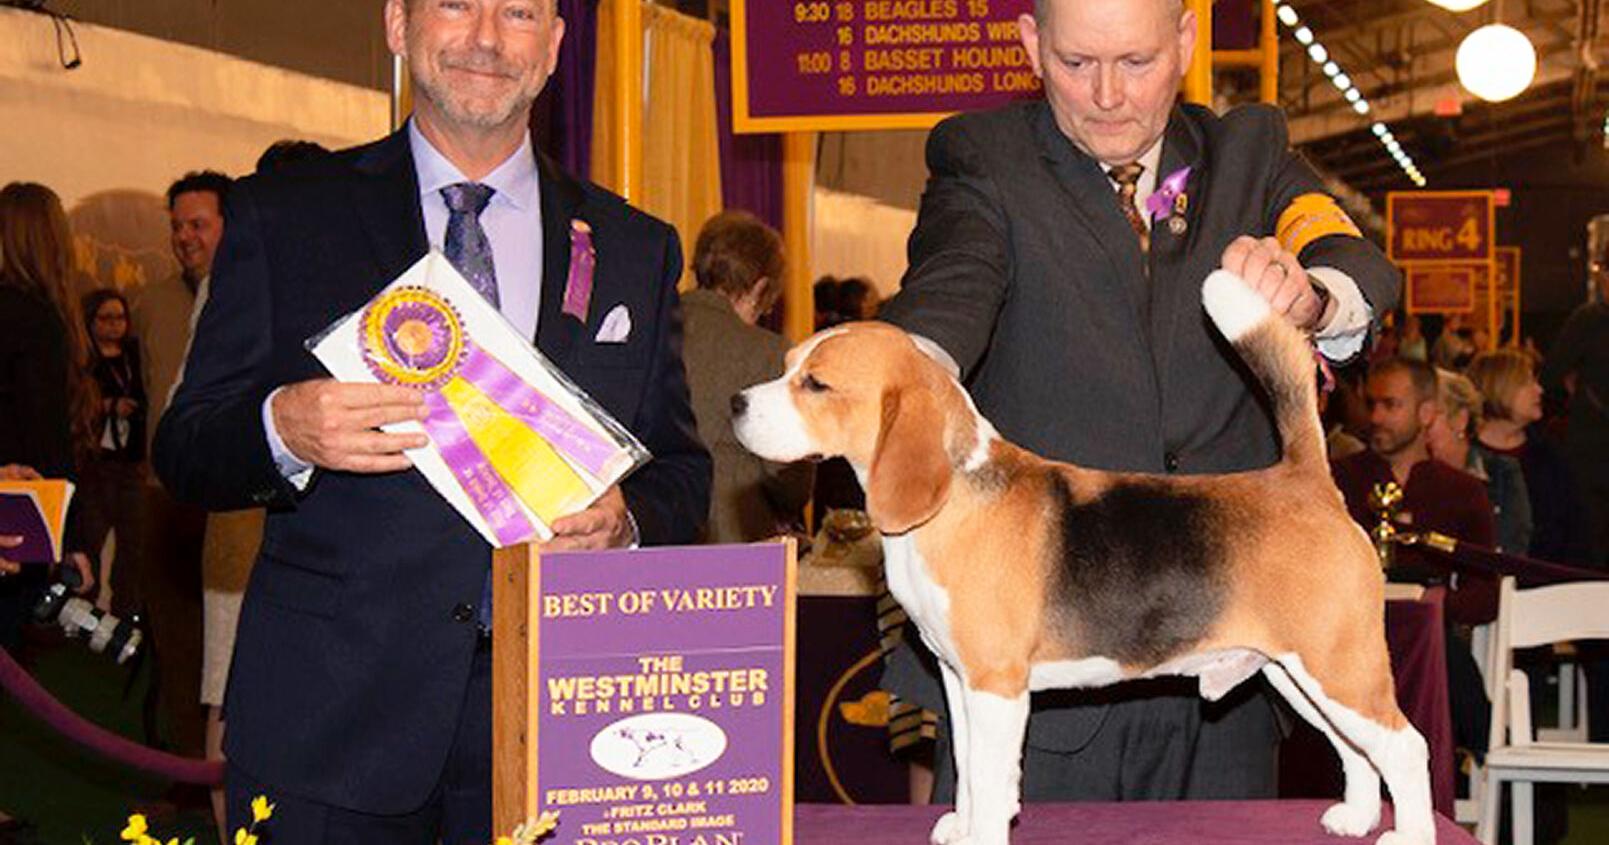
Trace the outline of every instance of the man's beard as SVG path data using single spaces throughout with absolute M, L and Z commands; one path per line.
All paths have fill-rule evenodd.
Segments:
M 501 74 L 517 84 L 488 108 L 476 108 L 471 102 L 472 98 L 457 91 L 443 78 L 447 70 L 443 70 L 440 74 L 418 74 L 415 78 L 423 94 L 453 123 L 483 129 L 490 129 L 505 125 L 517 114 L 530 106 L 541 89 L 527 91 L 524 81 L 525 69 L 507 62 L 497 55 L 478 51 L 472 51 L 466 54 L 443 54 L 439 56 L 439 65 L 444 68 L 464 69 Z
M 1405 451 L 1414 445 L 1423 436 L 1423 427 L 1416 425 L 1412 430 L 1404 433 L 1399 433 L 1388 430 L 1377 430 L 1370 433 L 1370 445 L 1377 454 L 1386 457 L 1392 457 Z

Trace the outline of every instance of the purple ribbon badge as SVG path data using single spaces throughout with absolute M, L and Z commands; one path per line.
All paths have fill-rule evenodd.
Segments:
M 593 286 L 596 258 L 590 225 L 583 220 L 575 219 L 570 222 L 570 264 L 563 297 L 562 313 L 568 314 L 585 324 L 588 318 L 588 313 Z
M 1153 222 L 1164 220 L 1175 214 L 1183 215 L 1188 205 L 1188 199 L 1185 189 L 1191 168 L 1187 166 L 1179 169 L 1166 176 L 1147 199 L 1145 204 Z

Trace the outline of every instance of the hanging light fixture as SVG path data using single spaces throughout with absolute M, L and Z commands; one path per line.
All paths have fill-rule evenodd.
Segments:
M 1479 7 L 1485 4 L 1489 0 L 1428 0 L 1432 4 L 1456 13 L 1468 11 Z
M 1456 71 L 1461 84 L 1476 97 L 1491 102 L 1500 102 L 1510 99 L 1524 91 L 1534 79 L 1537 63 L 1535 48 L 1523 32 L 1502 24 L 1490 24 L 1471 32 L 1458 47 L 1455 61 Z

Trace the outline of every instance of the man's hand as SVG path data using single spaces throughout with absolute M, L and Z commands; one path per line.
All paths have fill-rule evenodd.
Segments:
M 9 560 L 0 555 L 0 576 L 12 575 L 21 571 L 21 564 Z M 24 541 L 24 537 L 20 535 L 0 535 L 0 550 L 15 548 L 20 546 Z
M 627 546 L 632 540 L 632 530 L 625 501 L 618 486 L 612 486 L 589 508 L 556 520 L 551 527 L 556 536 L 540 548 L 544 551 L 591 550 Z
M 1273 310 L 1304 331 L 1315 331 L 1322 328 L 1333 316 L 1334 307 L 1328 307 L 1316 292 L 1294 253 L 1286 252 L 1277 239 L 1243 236 L 1234 240 L 1223 253 L 1221 265 L 1223 269 L 1239 276 L 1268 302 Z
M 7 464 L 0 467 L 0 480 L 8 481 L 27 480 L 38 480 L 42 477 L 33 468 L 18 464 Z M 24 541 L 24 537 L 20 535 L 0 535 L 0 550 L 20 547 Z M 0 555 L 0 576 L 15 574 L 21 570 L 21 564 L 9 560 Z
M 321 468 L 364 473 L 381 473 L 405 470 L 413 466 L 403 450 L 422 447 L 429 441 L 422 433 L 394 434 L 376 430 L 380 425 L 425 419 L 426 408 L 419 392 L 395 385 L 341 383 L 328 378 L 291 384 L 273 395 L 271 411 L 278 434 L 291 453 L 300 460 Z
M 74 591 L 80 595 L 88 595 L 93 589 L 96 582 L 90 560 L 84 552 L 74 552 L 69 554 L 65 564 L 75 567 L 80 577 L 80 586 Z

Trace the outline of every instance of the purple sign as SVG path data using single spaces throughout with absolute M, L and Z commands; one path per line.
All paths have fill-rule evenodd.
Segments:
M 732 0 L 734 125 L 738 132 L 800 131 L 926 127 L 950 113 L 994 107 L 1018 98 L 1038 96 L 1041 88 L 1020 41 L 1017 17 L 1032 10 L 1032 0 L 808 0 L 799 3 L 768 0 Z
M 560 813 L 555 845 L 786 845 L 791 842 L 794 571 L 791 545 L 768 544 L 541 555 L 536 635 L 533 639 L 537 762 L 530 782 L 541 810 Z

